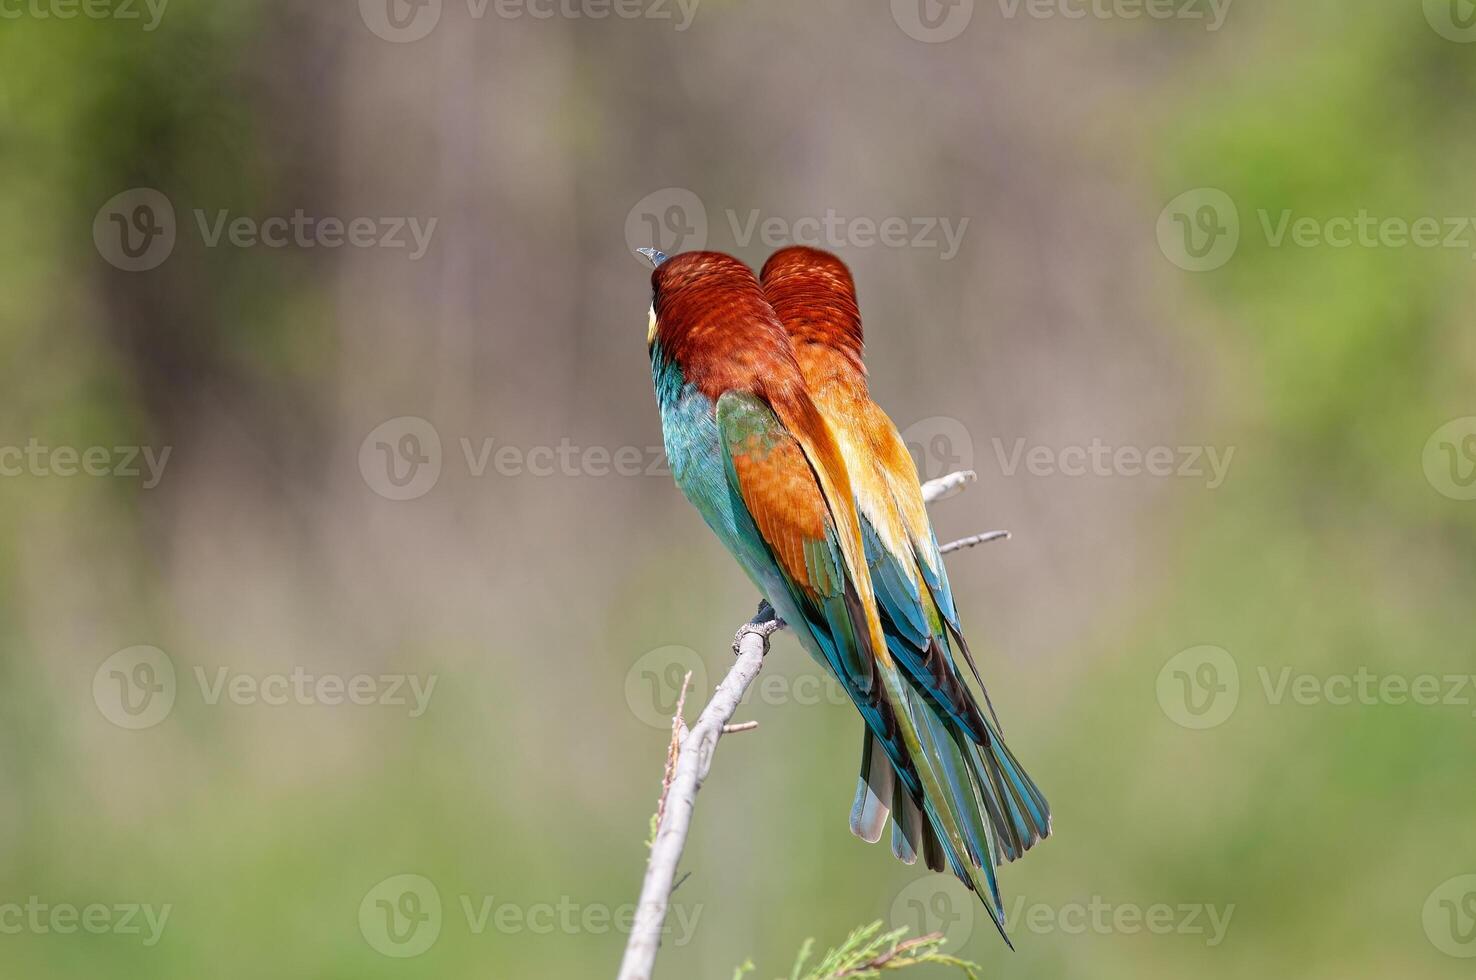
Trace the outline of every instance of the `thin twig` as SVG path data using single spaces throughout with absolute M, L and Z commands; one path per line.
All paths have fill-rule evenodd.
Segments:
M 756 730 L 759 726 L 759 722 L 755 720 L 745 722 L 725 725 L 722 730 L 722 734 L 733 734 Z
M 684 676 L 674 713 L 672 723 L 672 732 L 663 779 L 662 790 L 658 803 L 654 827 L 658 829 L 664 816 L 671 785 L 673 780 L 681 743 L 686 734 L 684 714 L 686 698 L 693 672 L 687 671 Z
M 998 540 L 1008 540 L 1011 536 L 1010 531 L 996 530 L 982 533 L 954 541 L 944 545 L 939 549 L 940 553 L 945 555 L 960 550 L 973 547 L 982 544 Z
M 710 769 L 715 749 L 746 691 L 761 671 L 771 635 L 786 626 L 765 601 L 752 621 L 742 626 L 735 637 L 736 661 L 690 729 L 678 738 L 682 700 L 673 723 L 674 747 L 667 752 L 670 781 L 666 781 L 641 892 L 618 976 L 620 980 L 651 980 L 678 864 L 689 832 L 697 794 Z M 953 495 L 978 477 L 973 471 L 960 471 L 923 484 L 923 498 L 929 504 Z M 746 730 L 755 723 L 734 726 L 735 730 Z M 675 751 L 675 765 L 671 765 L 671 751 Z

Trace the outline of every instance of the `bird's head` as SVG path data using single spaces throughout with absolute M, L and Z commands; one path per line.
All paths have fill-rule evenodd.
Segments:
M 762 268 L 761 283 L 766 297 L 779 317 L 797 349 L 811 344 L 832 348 L 852 359 L 859 369 L 864 349 L 864 340 L 854 281 L 846 264 L 833 254 L 806 246 L 791 246 L 775 253 Z
M 649 316 L 647 345 L 680 366 L 689 379 L 719 379 L 732 387 L 747 387 L 742 378 L 756 375 L 775 359 L 794 364 L 789 339 L 750 268 L 734 257 L 714 251 L 697 251 L 666 257 L 657 252 L 649 256 L 655 265 L 652 275 L 653 298 Z

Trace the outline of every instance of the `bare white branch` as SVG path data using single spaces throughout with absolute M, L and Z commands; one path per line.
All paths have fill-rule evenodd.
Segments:
M 652 974 L 677 868 L 688 835 L 697 793 L 711 766 L 714 751 L 723 729 L 736 711 L 746 689 L 758 675 L 769 647 L 769 636 L 779 628 L 777 619 L 742 630 L 737 660 L 693 726 L 682 740 L 673 776 L 666 797 L 666 805 L 653 842 L 646 873 L 619 975 L 620 980 L 649 980 Z
M 968 484 L 974 482 L 978 479 L 977 472 L 970 470 L 965 470 L 952 473 L 936 479 L 925 482 L 922 486 L 924 499 L 928 504 L 946 499 L 959 493 Z
M 786 626 L 764 602 L 755 618 L 740 629 L 735 637 L 736 661 L 690 729 L 683 731 L 679 708 L 673 723 L 675 764 L 671 764 L 670 752 L 656 830 L 632 928 L 618 975 L 619 980 L 651 980 L 677 869 L 689 831 L 698 792 L 711 767 L 716 745 L 723 734 L 756 728 L 757 722 L 728 725 L 744 695 L 761 670 L 771 635 Z M 959 471 L 922 485 L 925 502 L 932 503 L 952 496 L 978 477 L 973 471 Z M 993 532 L 947 546 L 945 551 L 974 545 L 1005 532 Z

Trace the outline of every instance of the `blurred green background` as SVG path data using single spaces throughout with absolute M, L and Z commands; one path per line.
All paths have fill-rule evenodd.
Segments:
M 874 393 L 914 441 L 925 471 L 973 465 L 981 483 L 933 510 L 941 538 L 1004 526 L 1015 539 L 952 557 L 955 593 L 1013 745 L 1054 803 L 1056 836 L 1000 876 L 1018 952 L 1010 955 L 962 890 L 846 833 L 861 726 L 790 636 L 781 636 L 742 717 L 762 727 L 724 742 L 699 807 L 659 976 L 724 979 L 747 956 L 778 977 L 807 935 L 828 946 L 870 919 L 945 932 L 992 977 L 1465 977 L 1476 954 L 1476 682 L 1446 681 L 1476 672 L 1476 328 L 1476 194 L 1476 14 L 1464 0 L 1319 2 L 1157 5 L 1174 18 L 1130 17 L 1137 5 L 887 2 L 642 2 L 621 18 L 593 0 L 558 5 L 202 0 L 92 7 L 26 0 L 0 22 L 0 373 L 0 703 L 0 975 L 21 978 L 464 978 L 613 976 L 659 785 L 674 684 L 694 663 L 712 685 L 756 596 L 665 475 L 643 341 L 650 284 L 631 247 L 722 248 L 757 266 L 816 217 L 942 219 L 964 230 L 957 246 L 879 244 L 853 224 L 831 242 L 859 279 Z M 1073 451 L 1094 445 L 1218 453 L 1223 475 L 1153 476 L 1127 462 L 1072 477 Z M 252 227 L 302 211 L 316 245 L 211 240 L 221 212 Z M 1385 235 L 1336 247 L 1336 218 L 1440 222 L 1440 247 Z M 264 700 L 294 670 L 411 703 L 332 704 L 331 688 Z M 168 217 L 119 195 L 139 187 L 162 194 L 175 219 L 137 262 L 119 249 Z M 423 255 L 378 242 L 398 218 L 433 228 Z M 326 220 L 373 219 L 374 245 L 333 247 Z M 127 474 L 127 447 L 170 452 L 157 481 Z M 104 449 L 109 475 L 67 475 L 66 450 Z M 1322 230 L 1277 239 L 1284 216 Z M 1400 693 L 1438 677 L 1432 705 Z

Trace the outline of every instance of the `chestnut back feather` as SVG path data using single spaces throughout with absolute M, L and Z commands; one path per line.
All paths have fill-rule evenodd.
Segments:
M 690 252 L 674 256 L 653 271 L 652 280 L 657 321 L 656 341 L 664 355 L 679 366 L 685 380 L 714 400 L 726 390 L 753 391 L 787 403 L 803 390 L 803 382 L 788 336 L 750 269 L 735 258 L 718 252 Z
M 761 278 L 765 294 L 798 350 L 814 345 L 825 347 L 841 355 L 858 374 L 864 375 L 864 339 L 853 279 L 846 265 L 837 257 L 827 252 L 805 246 L 794 246 L 777 251 L 764 266 Z

